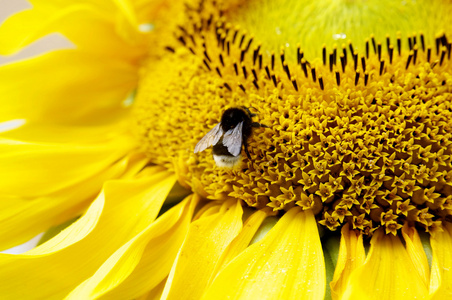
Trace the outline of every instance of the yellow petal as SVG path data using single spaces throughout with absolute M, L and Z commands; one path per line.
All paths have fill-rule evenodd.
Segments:
M 0 29 L 0 36 L 3 36 L 0 40 L 0 54 L 5 55 L 10 55 L 40 38 L 55 31 L 55 23 L 71 15 L 74 11 L 78 11 L 79 7 L 62 8 L 58 11 L 52 7 L 45 7 L 39 8 L 39 6 L 31 9 L 27 9 L 16 13 L 12 15 L 1 24 Z
M 134 7 L 130 0 L 113 0 L 112 3 L 114 3 L 119 10 L 118 16 L 120 15 L 119 21 L 119 26 L 116 27 L 119 32 L 123 33 L 122 37 L 126 40 L 134 41 L 133 40 L 134 33 L 137 33 L 138 26 L 138 22 Z
M 0 28 L 0 53 L 5 55 L 14 53 L 38 39 L 51 33 L 57 32 L 62 34 L 75 44 L 77 48 L 83 51 L 107 56 L 111 59 L 118 58 L 132 62 L 145 55 L 144 38 L 141 44 L 136 41 L 141 39 L 133 12 L 124 1 L 115 0 L 121 3 L 120 7 L 114 5 L 111 0 L 108 5 L 99 5 L 99 3 L 77 3 L 52 5 L 40 3 L 31 9 L 25 10 L 13 15 L 4 22 Z
M 84 125 L 80 126 L 76 126 L 72 125 L 68 126 L 24 121 L 24 124 L 20 127 L 1 133 L 2 138 L 21 141 L 23 142 L 42 143 L 52 144 L 56 143 L 89 144 L 95 144 L 104 143 L 114 139 L 120 134 L 123 134 L 126 130 L 126 124 L 116 123 L 112 123 L 104 125 L 88 126 Z
M 357 268 L 364 264 L 366 256 L 361 232 L 350 229 L 349 223 L 346 223 L 341 230 L 341 236 L 339 254 L 333 278 L 330 284 L 333 299 L 340 299 L 347 287 L 348 280 L 352 272 Z
M 405 242 L 405 246 L 408 254 L 414 265 L 416 270 L 418 271 L 425 284 L 428 285 L 430 276 L 430 272 L 427 257 L 423 248 L 419 235 L 417 231 L 414 227 L 410 227 L 407 222 L 402 229 L 402 234 L 404 238 Z
M 176 180 L 174 176 L 156 167 L 154 175 L 146 178 L 110 181 L 106 183 L 103 191 L 90 207 L 87 213 L 52 239 L 22 255 L 14 255 L 0 254 L 0 295 L 6 299 L 61 299 L 82 282 L 88 278 L 120 247 L 149 225 L 156 217 L 166 197 Z
M 387 235 L 381 230 L 377 230 L 371 240 L 371 247 L 365 262 L 362 266 L 357 268 L 351 275 L 348 283 L 348 287 L 342 299 L 409 299 L 425 299 L 428 295 L 428 289 L 399 238 L 399 237 L 391 235 Z
M 173 262 L 188 231 L 193 212 L 199 200 L 198 196 L 190 196 L 190 197 L 164 214 L 116 251 L 99 269 L 94 275 L 80 285 L 69 295 L 66 299 L 96 299 L 101 298 L 132 299 L 142 295 L 152 289 L 158 286 L 161 281 L 167 277 L 171 269 Z
M 167 0 L 135 0 L 133 3 L 140 23 L 151 22 L 155 27 L 153 37 L 164 36 L 175 31 L 176 26 L 182 24 L 185 18 L 184 10 L 186 9 L 186 5 L 193 6 L 198 5 L 196 0 L 195 1 L 191 0 L 187 1 L 183 0 L 165 1 Z M 152 41 L 153 43 L 163 41 L 162 37 Z
M 224 266 L 226 265 L 248 246 L 255 235 L 260 226 L 267 216 L 267 213 L 261 210 L 258 210 L 249 217 L 244 224 L 243 228 L 236 238 L 230 243 L 219 260 L 216 267 L 215 274 Z
M 451 253 L 452 247 L 452 223 L 448 222 L 443 222 L 443 232 L 437 232 L 430 240 L 433 254 L 432 261 L 432 265 L 430 285 L 430 292 L 432 295 L 432 299 L 452 299 L 452 257 Z
M 79 216 L 89 205 L 101 189 L 104 182 L 109 179 L 121 177 L 126 178 L 138 172 L 147 163 L 147 158 L 140 155 L 131 154 L 118 162 L 97 174 L 92 174 L 92 176 L 74 186 L 60 191 L 54 194 L 37 198 L 32 200 L 23 198 L 13 197 L 4 197 L 0 203 L 0 249 L 8 249 L 12 247 L 23 243 L 40 233 L 47 230 L 51 227 L 62 223 Z
M 162 299 L 199 299 L 212 276 L 216 265 L 223 252 L 229 244 L 238 234 L 242 226 L 242 208 L 239 201 L 235 199 L 230 199 L 223 204 L 218 212 L 210 215 L 202 216 L 191 224 L 188 235 L 172 269 L 167 281 Z
M 123 134 L 120 126 L 77 127 L 49 126 L 28 123 L 24 126 L 2 134 L 4 138 L 11 140 L 10 155 L 23 163 L 21 168 L 19 164 L 11 166 L 12 170 L 6 172 L 11 175 L 23 172 L 26 176 L 18 175 L 16 185 L 22 183 L 18 189 L 13 191 L 14 195 L 9 196 L 3 195 L 0 204 L 0 249 L 6 249 L 26 241 L 53 226 L 60 224 L 80 215 L 100 191 L 104 182 L 109 179 L 121 177 L 133 176 L 146 164 L 147 160 L 142 154 L 131 153 L 124 157 L 124 153 L 130 150 L 119 150 L 124 147 L 133 146 Z M 54 165 L 53 174 L 46 178 L 42 178 L 45 182 L 43 186 L 44 190 L 40 190 L 41 186 L 37 185 L 32 191 L 25 180 L 27 178 L 32 182 L 39 179 L 27 177 L 29 170 L 44 177 L 53 160 L 52 153 L 58 149 L 63 157 L 64 149 L 68 149 L 71 154 L 77 149 L 86 154 L 94 153 L 95 147 L 99 147 L 98 151 L 105 150 L 102 159 L 111 156 L 110 162 L 104 161 L 103 167 L 94 161 L 97 167 L 90 170 L 85 166 L 80 166 L 70 160 L 75 157 L 67 156 L 61 165 Z M 79 170 L 79 179 L 66 177 L 67 182 L 63 182 L 65 172 L 75 174 Z M 34 153 L 26 153 L 25 158 L 19 155 L 23 150 L 32 148 L 41 150 Z M 40 161 L 47 168 L 33 170 L 29 167 Z M 32 199 L 26 198 L 23 192 L 41 194 L 41 196 Z M 42 160 L 44 154 L 51 157 L 50 164 Z M 32 162 L 30 166 L 25 163 L 27 155 Z M 55 188 L 52 183 L 63 188 L 53 192 Z M 74 170 L 63 169 L 72 165 Z M 14 139 L 23 140 L 18 144 Z M 117 158 L 110 155 L 117 153 Z M 8 166 L 6 162 L 2 167 Z M 88 157 L 83 157 L 84 162 Z
M 326 285 L 324 260 L 322 248 L 316 222 L 311 210 L 302 211 L 298 208 L 294 208 L 287 212 L 262 240 L 252 245 L 233 260 L 219 273 L 202 299 L 323 299 Z
M 136 299 L 139 300 L 160 300 L 166 283 L 166 277 L 160 284 L 153 289 L 147 293 Z
M 34 6 L 40 6 L 48 8 L 52 7 L 53 8 L 64 8 L 64 7 L 72 5 L 73 3 L 65 1 L 55 0 L 27 0 Z M 80 0 L 76 2 L 78 2 L 86 4 L 95 4 L 101 8 L 106 8 L 111 5 L 111 0 Z
M 86 125 L 107 120 L 112 120 L 116 117 L 123 115 L 126 111 L 121 103 L 136 85 L 138 75 L 137 67 L 118 60 L 74 50 L 62 50 L 49 53 L 24 61 L 18 62 L 0 67 L 0 92 L 2 96 L 0 103 L 2 109 L 0 113 L 0 121 L 15 119 L 42 120 L 48 122 L 72 123 L 77 121 Z
M 134 147 L 134 142 L 127 134 L 117 134 L 113 139 L 100 141 L 96 143 L 81 144 L 73 143 L 20 142 L 15 140 L 0 138 L 0 194 L 4 196 L 11 196 L 29 198 L 45 196 L 74 185 L 106 169 L 128 152 Z

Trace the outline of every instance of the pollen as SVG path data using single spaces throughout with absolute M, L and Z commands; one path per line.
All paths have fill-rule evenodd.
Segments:
M 269 208 L 279 214 L 295 206 L 313 210 L 319 223 L 330 230 L 336 230 L 346 223 L 370 236 L 379 227 L 384 227 L 386 234 L 396 235 L 404 223 L 410 222 L 432 233 L 440 230 L 442 221 L 452 218 L 452 70 L 450 37 L 444 33 L 438 36 L 411 35 L 405 45 L 401 38 L 378 41 L 373 35 L 356 47 L 350 43 L 319 48 L 320 58 L 307 57 L 301 43 L 292 54 L 282 47 L 279 52 L 268 49 L 258 39 L 229 20 L 222 10 L 207 1 L 200 14 L 187 7 L 187 20 L 178 29 L 168 47 L 174 50 L 162 55 L 160 61 L 143 67 L 141 88 L 137 94 L 132 127 L 143 148 L 153 163 L 163 165 L 175 171 L 183 185 L 209 200 L 241 199 L 245 205 L 258 209 Z M 220 119 L 225 108 L 247 106 L 256 120 L 269 128 L 255 128 L 247 143 L 251 159 L 243 155 L 239 166 L 231 169 L 217 167 L 209 151 L 193 154 L 194 146 Z

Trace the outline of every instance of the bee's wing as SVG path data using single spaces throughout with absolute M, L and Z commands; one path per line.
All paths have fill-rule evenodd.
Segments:
M 199 141 L 195 147 L 194 152 L 195 153 L 204 151 L 207 148 L 218 143 L 218 142 L 223 135 L 223 131 L 221 127 L 221 122 L 214 127 Z
M 242 133 L 243 121 L 242 121 L 234 128 L 229 130 L 224 134 L 223 139 L 223 144 L 233 156 L 237 156 L 240 154 L 242 146 Z

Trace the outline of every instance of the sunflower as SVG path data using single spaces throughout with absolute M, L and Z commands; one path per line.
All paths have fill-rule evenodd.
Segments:
M 32 8 L 12 16 L 0 28 L 2 54 L 11 54 L 52 31 L 65 35 L 75 46 L 0 67 L 2 97 L 0 116 L 3 125 L 13 128 L 2 133 L 1 169 L 0 249 L 9 249 L 47 230 L 46 239 L 37 247 L 20 255 L 0 254 L 0 293 L 4 299 L 227 299 L 449 299 L 452 295 L 452 83 L 451 62 L 452 6 L 446 1 L 395 2 L 391 1 L 199 1 L 166 3 L 162 1 L 80 1 L 76 4 L 34 0 Z M 259 124 L 245 143 L 247 152 L 232 169 L 217 166 L 209 150 L 194 154 L 195 145 L 219 123 L 226 108 L 239 108 Z

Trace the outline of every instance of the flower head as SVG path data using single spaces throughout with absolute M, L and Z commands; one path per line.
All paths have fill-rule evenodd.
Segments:
M 437 1 L 432 3 L 354 2 L 264 1 L 208 1 L 168 4 L 158 1 L 87 1 L 81 4 L 36 3 L 34 8 L 14 16 L 0 28 L 14 38 L 0 45 L 1 52 L 12 52 L 48 32 L 59 31 L 73 41 L 77 49 L 63 50 L 0 68 L 0 75 L 13 99 L 24 98 L 20 105 L 8 102 L 1 119 L 25 118 L 27 124 L 1 135 L 6 154 L 0 165 L 4 177 L 0 191 L 5 198 L 0 215 L 1 245 L 5 249 L 63 222 L 80 215 L 76 221 L 41 245 L 22 255 L 0 254 L 0 291 L 9 297 L 119 298 L 160 297 L 164 299 L 273 298 L 351 299 L 372 295 L 378 299 L 443 298 L 451 292 L 452 261 L 447 253 L 452 249 L 451 199 L 452 195 L 452 135 L 451 10 L 450 5 Z M 229 107 L 245 107 L 263 126 L 255 126 L 246 144 L 248 152 L 234 168 L 219 168 L 209 152 L 194 153 L 195 144 L 220 121 L 223 112 Z M 51 88 L 34 84 L 30 90 L 14 91 L 17 74 L 45 69 L 53 61 L 52 71 L 83 74 L 58 78 Z M 50 20 L 39 29 L 18 33 L 18 26 L 24 19 L 33 24 L 45 17 Z M 88 30 L 98 34 L 98 41 L 85 38 Z M 123 100 L 136 87 L 132 102 Z M 70 60 L 72 69 L 57 63 Z M 26 282 L 31 292 L 17 288 Z M 78 94 L 74 87 L 91 87 Z M 31 101 L 37 102 L 38 110 L 30 110 Z M 40 289 L 45 279 L 53 282 Z M 24 271 L 39 268 L 39 274 Z M 370 240 L 370 249 L 366 255 L 365 246 Z M 55 275 L 65 273 L 64 281 Z M 429 264 L 428 251 L 434 253 Z
M 188 13 L 190 17 L 177 33 L 181 48 L 149 72 L 137 97 L 136 110 L 138 135 L 146 152 L 151 154 L 153 161 L 177 168 L 182 166 L 172 164 L 175 156 L 188 169 L 183 182 L 192 187 L 197 184 L 207 198 L 224 200 L 230 197 L 241 198 L 249 206 L 259 208 L 269 206 L 275 210 L 286 210 L 296 205 L 303 206 L 302 197 L 313 197 L 321 224 L 325 224 L 338 207 L 345 210 L 341 223 L 350 221 L 364 212 L 371 228 L 391 226 L 386 231 L 395 233 L 394 228 L 400 229 L 405 222 L 412 222 L 427 228 L 441 213 L 434 216 L 426 211 L 441 211 L 440 204 L 450 192 L 448 177 L 452 147 L 438 142 L 449 138 L 448 121 L 452 115 L 449 109 L 451 99 L 448 84 L 451 80 L 445 56 L 449 43 L 445 35 L 426 38 L 424 34 L 409 35 L 407 46 L 402 42 L 400 33 L 396 38 L 385 37 L 385 50 L 373 34 L 361 50 L 350 43 L 341 47 L 333 46 L 330 55 L 319 58 L 304 52 L 299 44 L 295 49 L 289 42 L 279 53 L 269 52 L 271 44 L 266 47 L 253 36 L 233 25 L 236 18 L 247 24 L 255 15 L 247 5 L 239 10 L 238 16 L 229 18 L 228 10 L 222 11 L 205 5 L 202 12 Z M 245 106 L 254 109 L 260 122 L 270 127 L 257 129 L 249 144 L 251 159 L 247 160 L 236 170 L 226 170 L 216 167 L 209 154 L 193 154 L 192 147 L 213 124 L 218 122 L 224 107 Z M 257 16 L 272 5 L 255 7 Z M 388 223 L 380 216 L 388 212 L 394 216 Z M 266 43 L 276 37 L 260 34 Z M 263 22 L 267 26 L 276 26 L 270 22 Z M 162 130 L 152 130 L 157 125 Z M 348 199 L 355 199 L 351 206 Z

